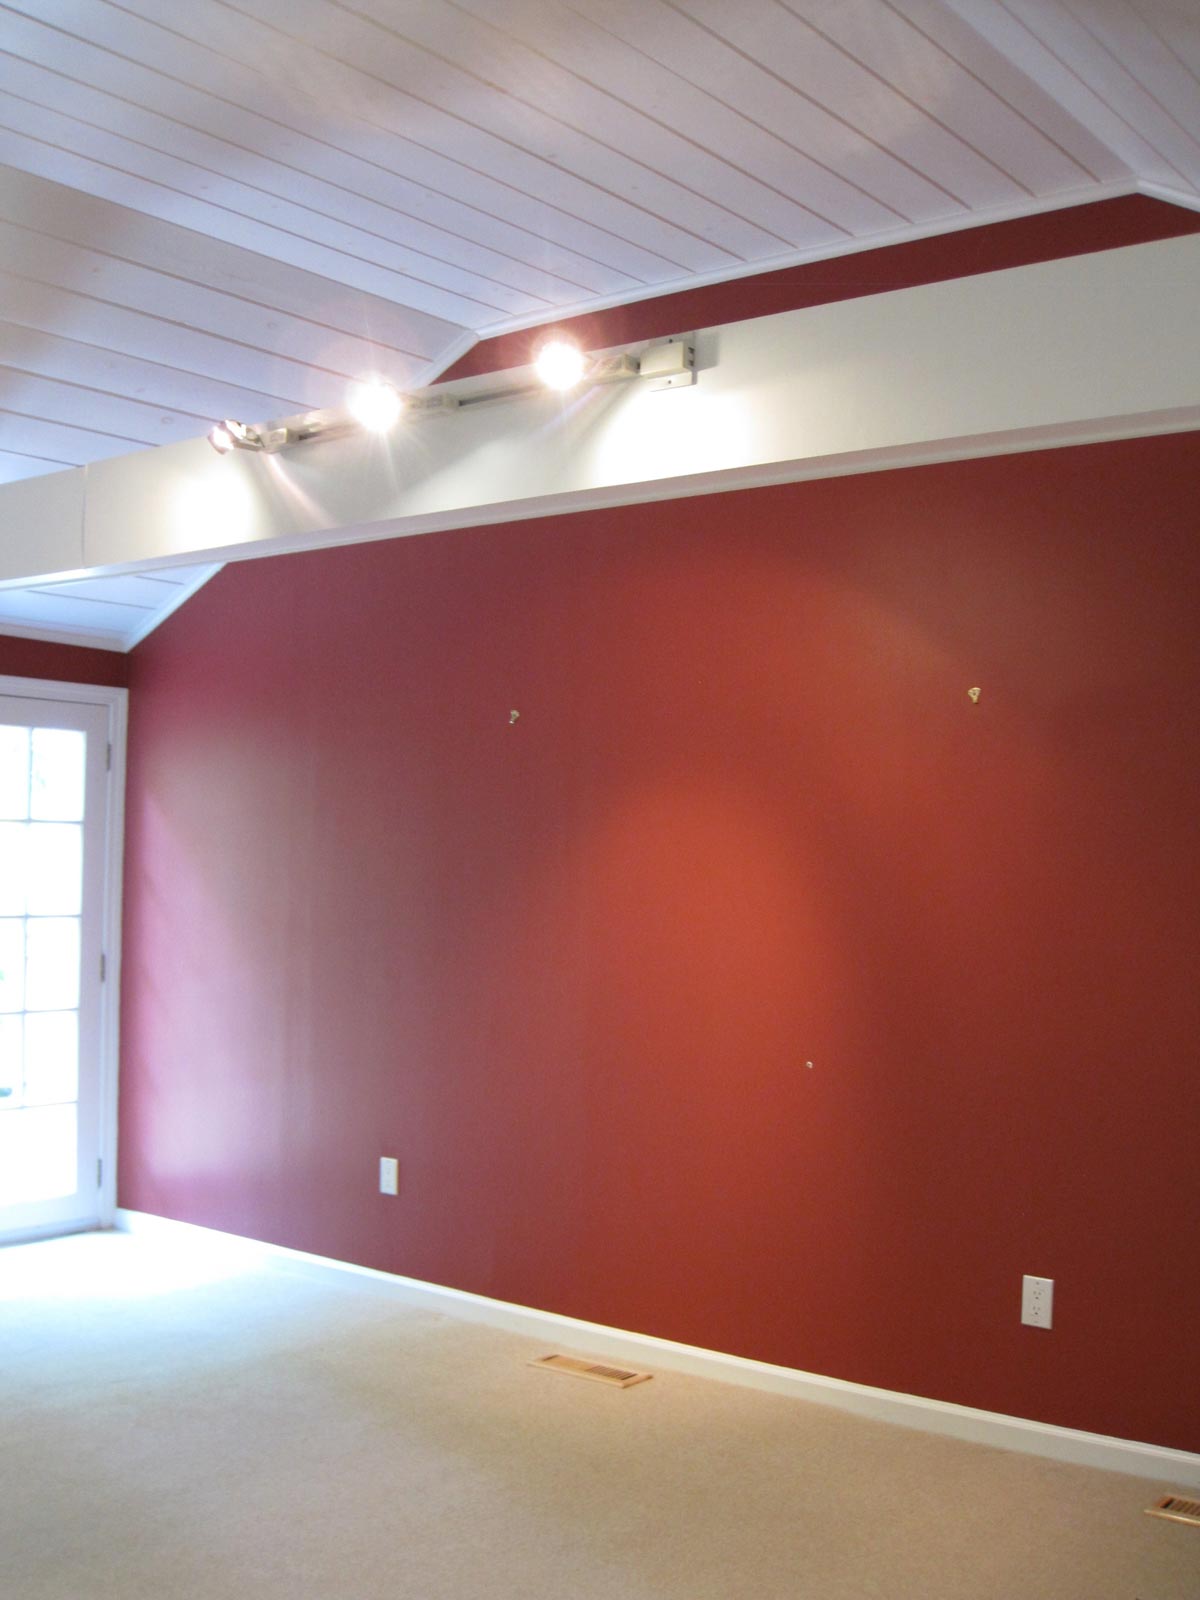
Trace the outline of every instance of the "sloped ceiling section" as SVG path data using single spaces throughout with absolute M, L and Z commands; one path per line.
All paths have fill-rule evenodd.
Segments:
M 429 380 L 478 335 L 543 321 L 565 311 L 1097 193 L 1141 178 L 1194 198 L 1200 190 L 1200 25 L 1195 8 L 1156 0 L 604 0 L 189 0 L 10 0 L 0 11 L 0 482 L 196 434 L 225 412 L 259 418 L 339 402 L 347 378 L 378 369 L 405 386 Z
M 261 420 L 342 402 L 347 379 L 377 372 L 406 388 L 429 382 L 479 339 L 604 305 L 1135 188 L 1200 205 L 1200 7 L 1174 0 L 492 0 L 15 0 L 0 4 L 0 484 L 202 434 L 223 414 Z
M 36 585 L 19 589 L 0 589 L 0 632 L 122 652 L 132 648 L 221 569 L 218 563 Z

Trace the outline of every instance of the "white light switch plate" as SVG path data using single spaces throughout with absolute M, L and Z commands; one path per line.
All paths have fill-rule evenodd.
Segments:
M 379 1189 L 382 1194 L 394 1196 L 398 1195 L 399 1172 L 398 1167 L 398 1158 L 381 1157 L 379 1167 Z

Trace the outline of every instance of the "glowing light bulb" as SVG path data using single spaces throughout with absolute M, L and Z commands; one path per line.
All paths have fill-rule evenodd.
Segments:
M 382 433 L 387 431 L 395 424 L 403 408 L 403 399 L 395 386 L 383 379 L 373 378 L 351 384 L 348 393 L 348 409 L 357 422 L 369 431 Z
M 583 377 L 586 367 L 585 356 L 576 345 L 564 340 L 553 340 L 542 346 L 535 359 L 535 371 L 542 382 L 552 389 L 564 390 L 574 387 Z
M 234 447 L 234 439 L 224 425 L 218 424 L 211 429 L 208 438 L 211 445 L 218 453 L 223 455 L 230 452 Z

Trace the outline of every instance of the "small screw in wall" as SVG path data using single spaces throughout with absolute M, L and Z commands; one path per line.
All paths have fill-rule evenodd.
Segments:
M 978 687 L 973 687 L 967 690 L 969 699 L 974 703 L 978 703 L 982 690 Z
M 509 715 L 509 722 L 510 726 L 515 725 L 520 716 L 520 712 L 515 709 L 511 709 Z

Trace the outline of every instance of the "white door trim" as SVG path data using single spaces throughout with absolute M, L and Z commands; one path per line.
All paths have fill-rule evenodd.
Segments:
M 105 974 L 100 1003 L 100 1119 L 99 1142 L 103 1174 L 98 1197 L 98 1227 L 112 1227 L 116 1208 L 117 1133 L 123 867 L 128 689 L 115 687 L 0 675 L 0 695 L 49 701 L 104 706 L 108 712 L 108 740 L 111 751 L 107 796 L 102 927 Z M 44 1236 L 46 1230 L 38 1229 L 28 1236 Z

